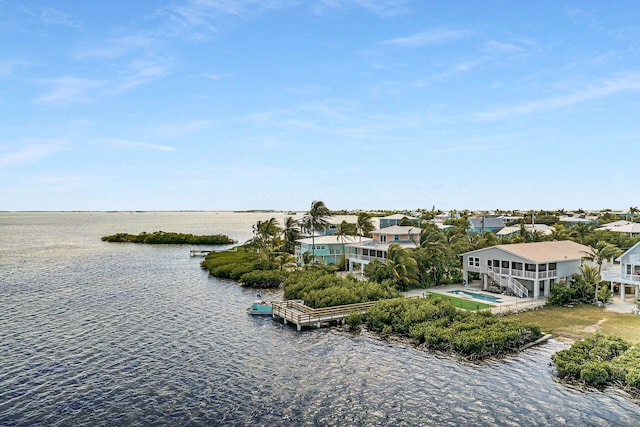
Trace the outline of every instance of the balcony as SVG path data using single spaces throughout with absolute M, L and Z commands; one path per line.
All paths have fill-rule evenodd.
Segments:
M 558 277 L 557 270 L 553 270 L 537 272 L 528 271 L 506 268 L 495 267 L 489 268 L 474 266 L 468 266 L 467 269 L 472 272 L 488 273 L 488 269 L 497 274 L 514 278 L 519 279 L 540 280 L 556 278 Z
M 640 275 L 636 273 L 634 274 L 623 274 L 618 270 L 609 270 L 601 272 L 601 278 L 606 281 L 617 282 L 636 285 L 640 285 Z

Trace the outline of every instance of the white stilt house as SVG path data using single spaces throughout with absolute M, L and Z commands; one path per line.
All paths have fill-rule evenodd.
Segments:
M 467 283 L 469 272 L 479 273 L 483 290 L 503 293 L 507 292 L 520 297 L 531 297 L 535 299 L 550 295 L 550 283 L 568 281 L 572 274 L 578 273 L 584 257 L 591 248 L 569 240 L 501 245 L 480 249 L 462 254 L 463 270 L 463 278 Z
M 615 268 L 601 272 L 601 279 L 612 282 L 612 287 L 617 283 L 620 287 L 620 294 L 621 300 L 625 300 L 626 289 L 630 287 L 636 299 L 640 298 L 640 241 L 615 260 L 621 264 Z

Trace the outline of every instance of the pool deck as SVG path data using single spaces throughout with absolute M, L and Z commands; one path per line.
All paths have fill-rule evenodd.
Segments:
M 500 302 L 493 302 L 474 298 L 470 296 L 464 298 L 473 301 L 494 305 L 491 311 L 496 314 L 503 312 L 509 312 L 523 310 L 527 310 L 536 307 L 540 307 L 546 304 L 546 298 L 532 299 L 534 298 L 520 298 L 515 296 L 511 296 L 483 291 L 479 284 L 471 284 L 470 286 L 454 285 L 441 285 L 427 289 L 415 289 L 404 293 L 405 296 L 424 296 L 427 292 L 445 294 L 451 296 L 462 298 L 460 295 L 451 294 L 450 291 L 467 291 L 494 297 L 499 298 Z

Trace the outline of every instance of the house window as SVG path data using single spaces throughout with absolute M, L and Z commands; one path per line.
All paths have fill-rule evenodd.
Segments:
M 540 264 L 539 267 L 539 271 L 541 271 L 542 272 L 547 270 L 547 265 L 545 264 Z
M 474 264 L 474 259 L 473 257 L 469 257 L 468 260 L 468 262 L 469 266 L 473 266 Z
M 512 262 L 512 269 L 517 270 L 522 270 L 523 268 L 523 263 L 519 262 Z
M 479 266 L 480 259 L 478 258 L 473 257 L 469 257 L 469 266 Z
M 500 264 L 499 260 L 493 260 L 493 267 L 497 267 L 496 268 L 500 266 Z
M 376 256 L 379 258 L 383 258 L 383 251 L 377 251 Z
M 380 235 L 380 242 L 385 243 L 387 240 L 387 236 L 385 235 Z
M 480 264 L 480 260 L 479 258 L 475 258 L 475 266 L 479 266 Z
M 558 268 L 557 267 L 556 263 L 549 263 L 548 266 L 548 270 L 550 271 L 554 271 Z
M 508 269 L 509 267 L 509 261 L 502 261 L 502 268 L 504 268 Z
M 525 266 L 525 270 L 529 272 L 535 272 L 536 270 L 536 265 L 534 264 L 530 264 L 526 263 Z
M 632 272 L 632 266 L 629 264 L 627 264 L 626 267 L 626 274 L 629 274 L 629 276 Z
M 394 235 L 394 241 L 398 241 L 400 240 L 400 236 L 398 235 Z

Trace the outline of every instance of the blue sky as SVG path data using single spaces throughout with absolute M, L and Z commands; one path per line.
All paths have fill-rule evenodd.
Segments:
M 554 1 L 252 0 L 137 0 L 133 2 L 0 0 L 0 199 L 0 210 L 146 210 L 307 209 L 313 199 L 323 200 L 330 209 L 498 209 L 624 209 L 639 205 L 640 119 L 640 3 L 636 1 Z

